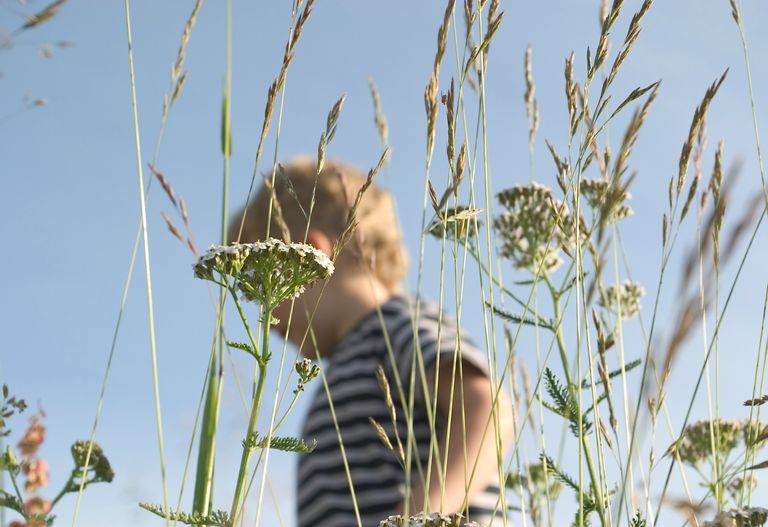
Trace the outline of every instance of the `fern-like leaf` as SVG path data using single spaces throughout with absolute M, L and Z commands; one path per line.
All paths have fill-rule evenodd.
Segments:
M 643 519 L 639 510 L 637 510 L 634 516 L 631 520 L 630 523 L 630 527 L 646 527 L 647 523 L 646 524 L 646 520 Z
M 261 449 L 270 448 L 281 451 L 301 453 L 310 453 L 317 447 L 317 441 L 314 439 L 307 445 L 303 439 L 292 437 L 280 437 L 274 436 L 270 438 L 266 437 L 259 438 L 258 432 L 255 432 L 251 437 L 244 441 L 244 446 L 252 449 L 257 448 Z
M 21 514 L 24 514 L 23 505 L 16 497 L 0 489 L 0 507 L 5 507 L 15 511 Z
M 546 463 L 547 471 L 553 473 L 557 479 L 565 485 L 573 490 L 578 494 L 581 493 L 581 489 L 576 481 L 558 467 L 551 458 L 544 453 L 540 453 L 540 460 L 544 465 Z
M 228 513 L 224 511 L 214 511 L 207 515 L 196 513 L 189 514 L 181 511 L 169 511 L 167 516 L 162 506 L 153 504 L 139 503 L 139 507 L 159 516 L 173 521 L 195 526 L 196 525 L 214 527 L 231 527 L 231 523 Z
M 545 368 L 544 373 L 545 389 L 554 402 L 554 406 L 558 409 L 557 411 L 560 415 L 567 416 L 569 403 L 568 402 L 569 396 L 568 391 L 560 382 L 554 374 L 549 368 Z
M 569 428 L 576 437 L 581 437 L 582 434 L 589 434 L 593 424 L 580 413 L 578 402 L 569 392 L 567 388 L 561 383 L 549 368 L 545 368 L 544 374 L 545 388 L 547 392 L 555 403 L 553 405 L 555 413 L 564 417 L 569 421 Z
M 551 319 L 545 319 L 540 316 L 534 314 L 534 317 L 521 316 L 501 309 L 494 305 L 492 307 L 494 314 L 505 320 L 520 324 L 534 326 L 554 331 L 554 321 Z M 490 308 L 491 306 L 489 302 L 485 304 Z
M 624 368 L 624 372 L 628 372 L 636 368 L 642 363 L 641 359 L 637 359 L 626 364 Z M 622 374 L 622 368 L 618 368 L 608 373 L 608 378 L 613 378 Z M 581 385 L 582 389 L 587 389 L 591 387 L 591 383 L 588 379 L 584 379 Z
M 249 354 L 256 358 L 259 358 L 257 352 L 251 345 L 241 342 L 227 341 L 227 345 L 232 348 L 238 349 L 244 351 Z

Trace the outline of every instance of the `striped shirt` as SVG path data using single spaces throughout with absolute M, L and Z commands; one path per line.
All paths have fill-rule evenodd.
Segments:
M 404 471 L 397 456 L 381 442 L 369 420 L 373 418 L 382 425 L 396 450 L 397 444 L 392 421 L 376 377 L 378 365 L 383 367 L 390 385 L 394 405 L 397 410 L 397 430 L 406 451 L 408 429 L 403 410 L 407 405 L 414 351 L 414 330 L 408 298 L 395 296 L 380 306 L 386 333 L 376 310 L 364 317 L 353 330 L 339 342 L 325 365 L 325 373 L 353 484 L 355 498 L 363 527 L 375 527 L 394 512 L 403 499 L 405 484 Z M 312 453 L 300 455 L 298 471 L 298 527 L 354 527 L 358 525 L 339 442 L 326 391 L 321 387 L 315 395 L 303 427 L 303 438 L 317 440 L 317 447 Z M 438 324 L 439 311 L 435 305 L 421 302 L 417 335 L 425 371 L 432 376 L 438 359 L 444 363 L 452 362 L 456 350 L 457 330 L 455 320 L 444 315 Z M 427 467 L 431 433 L 419 365 L 415 370 L 413 424 L 412 486 L 422 485 L 416 466 Z M 471 502 L 467 517 L 482 524 L 489 524 L 498 500 L 498 479 Z M 464 339 L 463 334 L 458 349 L 465 364 L 471 364 L 487 375 L 486 355 Z M 445 424 L 438 414 L 435 428 L 438 438 L 444 438 Z M 405 394 L 405 407 L 396 382 L 393 362 L 396 366 Z M 387 336 L 391 345 L 392 357 L 387 350 Z

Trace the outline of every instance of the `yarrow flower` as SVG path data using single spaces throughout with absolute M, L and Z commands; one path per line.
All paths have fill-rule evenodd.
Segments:
M 612 220 L 619 220 L 627 217 L 633 214 L 633 210 L 628 206 L 623 203 L 632 196 L 623 189 L 611 185 L 610 181 L 603 179 L 582 179 L 580 182 L 580 194 L 585 198 L 592 209 L 600 212 L 600 214 Z
M 617 287 L 611 286 L 607 288 L 605 298 L 599 298 L 599 305 L 612 311 L 618 314 L 617 301 L 621 309 L 621 316 L 625 319 L 630 319 L 639 315 L 641 308 L 640 300 L 645 294 L 644 288 L 638 283 L 627 280 Z
M 114 472 L 109 461 L 101 448 L 97 443 L 93 443 L 92 449 L 89 459 L 88 457 L 87 471 L 92 472 L 92 478 L 88 482 L 111 482 L 114 478 Z M 86 460 L 90 442 L 85 440 L 81 440 L 74 442 L 71 448 L 71 452 L 78 474 L 82 473 L 83 468 L 86 468 Z
M 475 522 L 464 522 L 462 514 L 456 514 L 444 515 L 437 513 L 429 514 L 425 516 L 421 513 L 407 518 L 403 516 L 391 516 L 379 523 L 379 527 L 481 527 Z
M 225 246 L 212 246 L 193 266 L 195 277 L 219 283 L 218 277 L 230 277 L 245 299 L 257 302 L 271 309 L 286 300 L 297 297 L 303 292 L 306 286 L 318 280 L 327 278 L 333 273 L 334 267 L 333 263 L 324 253 L 309 245 L 298 243 L 288 244 L 273 238 L 255 243 L 233 244 Z
M 759 527 L 764 525 L 768 519 L 768 509 L 761 507 L 746 507 L 744 508 L 733 509 L 718 513 L 712 521 L 704 522 L 702 527 Z
M 716 426 L 715 445 L 719 457 L 725 459 L 743 440 L 745 444 L 749 437 L 747 420 L 730 420 L 720 419 L 714 422 L 706 420 L 698 421 L 686 427 L 682 439 L 670 448 L 671 451 L 677 450 L 682 461 L 696 467 L 711 457 L 712 453 L 712 442 L 711 427 Z
M 535 273 L 540 268 L 547 273 L 555 271 L 562 263 L 561 250 L 570 250 L 575 246 L 576 240 L 572 215 L 566 205 L 561 201 L 553 198 L 551 189 L 538 183 L 533 183 L 526 185 L 516 185 L 497 194 L 500 204 L 508 210 L 495 218 L 494 225 L 502 242 L 502 256 L 511 260 L 517 269 L 526 269 Z M 583 236 L 587 229 L 580 227 Z

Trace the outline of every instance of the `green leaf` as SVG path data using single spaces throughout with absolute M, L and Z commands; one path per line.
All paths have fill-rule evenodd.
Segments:
M 258 432 L 254 432 L 254 434 L 243 442 L 244 447 L 253 449 L 258 448 L 263 449 L 268 447 L 277 450 L 289 452 L 304 453 L 310 453 L 317 447 L 317 442 L 314 438 L 308 446 L 303 439 L 292 437 L 280 437 L 274 436 L 270 438 L 266 437 L 260 438 Z
M 23 504 L 14 496 L 0 489 L 0 507 L 5 507 L 13 510 L 23 515 Z
M 489 308 L 492 307 L 494 314 L 495 314 L 505 320 L 525 325 L 538 326 L 538 327 L 550 330 L 554 330 L 554 321 L 551 319 L 544 319 L 539 316 L 535 318 L 514 314 L 501 309 L 496 306 L 491 306 L 489 302 L 485 302 Z
M 549 456 L 542 452 L 539 457 L 541 462 L 546 465 L 547 470 L 555 475 L 555 477 L 565 485 L 573 490 L 578 494 L 582 492 L 577 482 L 571 477 L 560 469 Z
M 226 341 L 227 345 L 232 348 L 241 350 L 246 352 L 252 356 L 258 359 L 259 358 L 258 353 L 252 346 L 246 343 L 230 341 Z
M 222 154 L 226 157 L 230 157 L 232 150 L 231 130 L 229 118 L 230 118 L 230 112 L 229 108 L 230 106 L 229 98 L 225 95 L 222 100 L 221 136 L 221 144 Z
M 630 523 L 630 527 L 646 527 L 646 520 L 643 519 L 639 510 L 637 510 L 634 516 L 631 520 Z
M 624 372 L 628 372 L 639 366 L 642 362 L 642 359 L 637 359 L 625 364 Z M 618 368 L 608 373 L 608 378 L 613 378 L 622 374 L 622 368 Z M 584 379 L 581 385 L 582 389 L 587 389 L 591 387 L 591 384 L 588 379 Z
M 549 368 L 545 368 L 544 374 L 545 388 L 547 392 L 554 402 L 554 411 L 568 420 L 571 431 L 577 438 L 584 434 L 588 434 L 592 427 L 592 423 L 583 417 L 580 411 L 578 401 L 571 395 L 569 391 L 557 378 Z
M 231 523 L 228 513 L 224 511 L 214 511 L 207 515 L 203 515 L 196 513 L 190 514 L 179 511 L 174 512 L 170 511 L 166 514 L 162 506 L 153 504 L 139 503 L 140 507 L 161 517 L 170 520 L 183 523 L 189 525 L 197 525 L 213 527 L 231 527 Z

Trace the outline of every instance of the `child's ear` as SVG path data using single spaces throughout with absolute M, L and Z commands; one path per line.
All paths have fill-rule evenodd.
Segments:
M 331 241 L 325 233 L 316 229 L 310 229 L 307 236 L 307 243 L 311 245 L 325 254 L 330 257 L 334 248 Z

